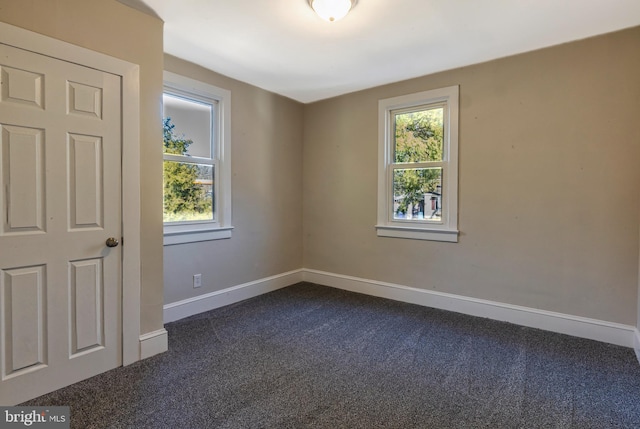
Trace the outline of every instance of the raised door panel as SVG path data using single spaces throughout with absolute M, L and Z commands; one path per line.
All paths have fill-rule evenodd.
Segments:
M 92 86 L 77 82 L 67 81 L 68 93 L 68 103 L 67 110 L 69 114 L 78 115 L 86 117 L 101 119 L 102 117 L 102 88 Z
M 104 202 L 103 197 L 103 164 L 102 141 L 101 137 L 69 134 L 68 152 L 69 156 L 68 180 L 69 198 L 69 217 L 71 230 L 82 228 L 102 228 Z
M 2 299 L 1 317 L 3 329 L 2 336 L 3 363 L 2 374 L 2 379 L 14 377 L 28 371 L 33 371 L 46 366 L 47 341 L 46 330 L 47 325 L 46 304 L 46 281 L 45 276 L 46 270 L 44 266 L 34 266 L 2 270 L 0 280 L 0 295 Z
M 2 149 L 0 153 L 0 165 L 3 196 L 2 201 L 4 216 L 1 234 L 28 233 L 41 232 L 45 230 L 45 171 L 44 148 L 44 130 L 40 129 L 4 125 L 0 124 L 1 131 L 0 136 Z
M 39 73 L 1 65 L 0 68 L 0 76 L 3 82 L 0 94 L 0 102 L 15 103 L 40 109 L 44 108 L 44 75 Z
M 104 305 L 103 301 L 104 293 L 103 288 L 102 259 L 83 260 L 70 262 L 70 291 L 69 295 L 71 300 L 69 307 L 71 311 L 70 318 L 71 356 L 88 352 L 104 345 L 104 322 L 103 313 Z

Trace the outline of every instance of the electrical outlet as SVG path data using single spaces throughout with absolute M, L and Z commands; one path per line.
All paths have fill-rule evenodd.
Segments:
M 202 285 L 202 275 L 200 274 L 194 274 L 193 277 L 193 288 L 200 288 Z

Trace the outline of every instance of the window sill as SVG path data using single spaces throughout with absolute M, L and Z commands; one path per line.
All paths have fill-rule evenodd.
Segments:
M 164 246 L 197 242 L 225 239 L 231 239 L 233 227 L 215 227 L 195 229 L 174 229 L 174 227 L 165 227 L 164 232 L 164 238 L 163 242 Z
M 385 225 L 376 225 L 377 233 L 378 237 L 387 237 L 411 239 L 436 241 L 449 242 L 458 242 L 459 230 L 444 229 L 409 227 L 405 227 Z

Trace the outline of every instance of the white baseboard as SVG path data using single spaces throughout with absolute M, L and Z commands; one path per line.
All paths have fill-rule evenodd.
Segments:
M 634 348 L 640 362 L 640 332 L 633 326 L 497 302 L 434 291 L 309 269 L 301 269 L 235 286 L 222 290 L 164 305 L 164 322 L 167 323 L 247 299 L 304 281 L 379 297 L 486 318 L 492 319 L 598 341 Z M 166 350 L 166 332 L 163 328 L 164 335 L 153 333 L 141 336 L 141 359 Z M 161 341 L 157 336 L 164 338 L 164 350 Z M 143 344 L 149 342 L 145 349 Z
M 428 290 L 325 272 L 308 269 L 303 269 L 303 280 L 310 282 L 369 295 L 486 318 L 492 319 L 545 330 L 633 348 L 636 340 L 636 352 L 640 358 L 640 338 L 634 326 L 626 325 L 514 305 Z
M 176 302 L 164 305 L 164 322 L 167 323 L 224 306 L 295 284 L 302 281 L 302 270 L 296 270 L 278 275 L 265 278 L 213 292 Z
M 168 349 L 168 333 L 164 328 L 140 336 L 140 359 L 142 360 L 167 351 Z

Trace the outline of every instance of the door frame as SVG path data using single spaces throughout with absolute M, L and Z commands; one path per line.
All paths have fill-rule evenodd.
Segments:
M 122 80 L 122 140 L 122 187 L 121 191 L 122 207 L 122 236 L 127 239 L 122 244 L 122 300 L 121 304 L 122 356 L 122 365 L 128 365 L 141 359 L 140 342 L 140 295 L 141 289 L 140 218 L 140 94 L 139 65 L 135 64 L 46 36 L 8 24 L 0 22 L 0 41 L 4 44 L 61 60 L 120 76 Z

